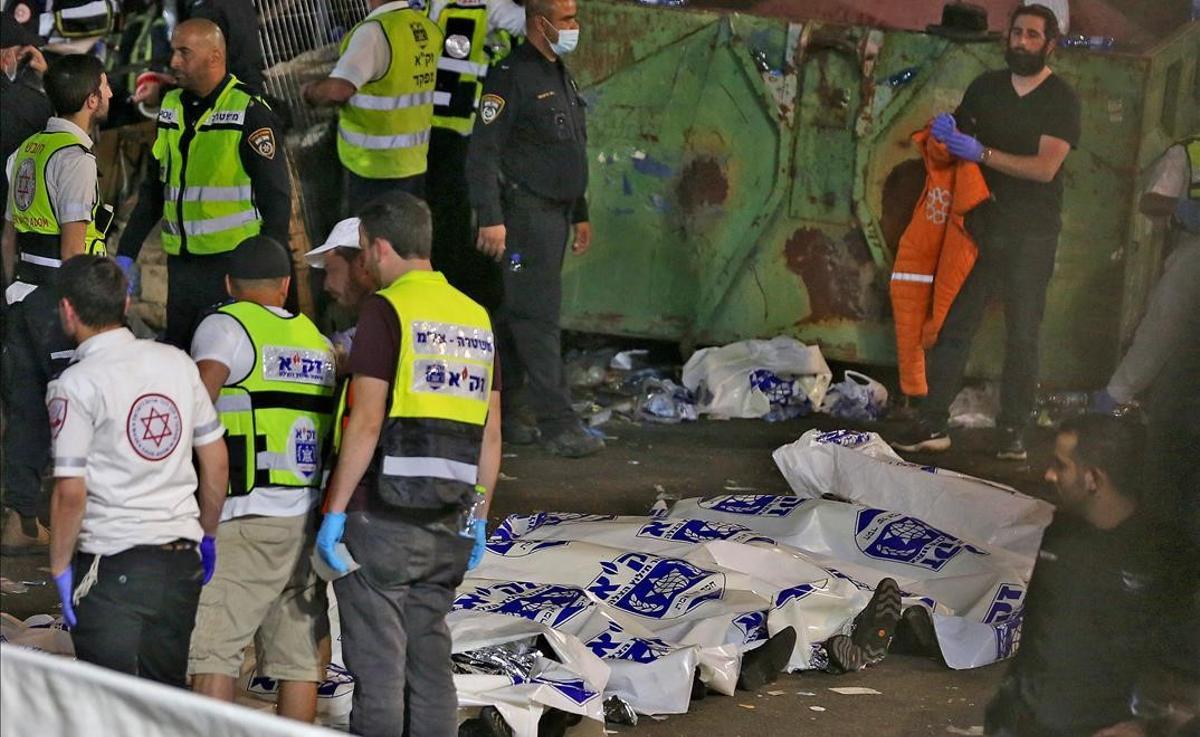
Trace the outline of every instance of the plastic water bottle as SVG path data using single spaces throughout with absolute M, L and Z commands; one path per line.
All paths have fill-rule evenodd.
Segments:
M 510 252 L 507 258 L 507 269 L 512 272 L 520 272 L 523 268 L 522 257 L 520 252 Z
M 473 523 L 486 498 L 486 488 L 481 485 L 475 485 L 474 490 L 475 494 L 472 503 L 462 514 L 460 518 L 459 531 L 459 535 L 466 538 L 474 538 Z

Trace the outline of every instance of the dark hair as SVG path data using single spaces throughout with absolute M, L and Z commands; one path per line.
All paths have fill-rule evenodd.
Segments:
M 1057 40 L 1061 34 L 1057 16 L 1051 9 L 1043 5 L 1034 3 L 1026 5 L 1019 5 L 1010 17 L 1009 30 L 1011 30 L 1017 18 L 1023 16 L 1032 16 L 1042 18 L 1044 22 L 1044 34 L 1047 40 L 1051 42 Z
M 526 0 L 525 5 L 527 15 L 542 16 L 548 18 L 552 15 L 555 4 L 555 0 Z
M 1070 433 L 1076 436 L 1077 444 L 1073 454 L 1077 463 L 1084 467 L 1102 470 L 1122 495 L 1137 500 L 1141 495 L 1141 483 L 1144 476 L 1143 464 L 1145 439 L 1145 430 L 1141 425 L 1129 419 L 1095 414 L 1089 414 L 1065 420 L 1059 428 L 1059 434 Z
M 396 192 L 376 198 L 365 205 L 358 214 L 361 226 L 369 240 L 380 239 L 387 241 L 398 256 L 408 259 L 429 259 L 431 252 L 432 228 L 430 211 L 424 201 L 408 193 Z
M 362 249 L 356 246 L 338 246 L 328 253 L 331 255 L 336 255 L 348 263 L 352 264 L 358 259 L 362 257 L 363 253 Z
M 91 255 L 77 255 L 64 262 L 56 275 L 59 294 L 70 303 L 81 322 L 91 328 L 103 328 L 123 324 L 126 310 L 127 281 L 120 267 L 112 259 Z
M 104 70 L 102 62 L 94 56 L 83 54 L 71 54 L 59 58 L 50 64 L 44 76 L 44 88 L 57 116 L 63 116 L 75 114 L 83 108 L 89 96 L 99 91 Z

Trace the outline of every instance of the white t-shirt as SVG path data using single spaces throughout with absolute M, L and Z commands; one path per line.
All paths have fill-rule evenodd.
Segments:
M 218 313 L 205 317 L 197 327 L 192 340 L 191 354 L 194 361 L 211 360 L 226 366 L 231 370 L 224 386 L 232 386 L 245 379 L 255 368 L 255 348 L 246 331 L 236 319 L 226 314 Z M 282 517 L 306 514 L 320 502 L 320 490 L 270 486 L 253 489 L 248 495 L 227 497 L 222 513 L 222 521 L 249 515 Z M 290 318 L 293 314 L 281 308 L 266 307 L 279 317 Z
M 1146 192 L 1160 195 L 1166 197 L 1176 199 L 1187 196 L 1192 177 L 1191 168 L 1186 150 L 1183 145 L 1176 144 L 1168 148 L 1155 164 L 1151 171 Z
M 180 539 L 199 541 L 202 536 L 197 499 L 197 480 L 191 449 L 221 440 L 224 430 L 202 384 L 196 366 L 184 352 L 164 344 L 136 339 L 129 330 L 122 328 L 101 333 L 83 342 L 75 352 L 75 361 L 47 388 L 47 405 L 50 418 L 55 477 L 84 477 L 88 497 L 79 538 L 79 551 L 109 556 L 139 545 L 157 545 Z

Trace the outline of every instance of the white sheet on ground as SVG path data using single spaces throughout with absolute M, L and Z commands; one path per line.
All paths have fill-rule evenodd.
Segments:
M 829 492 L 859 503 L 910 514 L 942 529 L 1024 556 L 1030 571 L 1040 546 L 1041 535 L 1053 516 L 1053 504 L 1023 494 L 1008 486 L 932 466 L 923 466 L 902 460 L 877 433 L 843 430 L 827 431 L 809 430 L 796 441 L 777 449 L 772 456 L 792 490 L 798 495 L 818 498 Z
M 751 373 L 761 370 L 769 371 L 781 378 L 794 377 L 800 390 L 814 408 L 820 406 L 832 380 L 832 374 L 818 346 L 807 346 L 792 338 L 780 336 L 769 340 L 745 340 L 719 347 L 705 348 L 695 352 L 682 369 L 682 384 L 697 394 L 699 412 L 737 418 L 759 418 L 771 411 L 771 402 L 767 395 L 752 383 Z

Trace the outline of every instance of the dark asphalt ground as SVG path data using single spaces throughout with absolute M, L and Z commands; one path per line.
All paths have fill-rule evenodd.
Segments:
M 807 418 L 784 423 L 706 420 L 682 425 L 636 425 L 616 419 L 603 427 L 611 438 L 606 452 L 587 459 L 563 460 L 529 447 L 506 447 L 502 478 L 492 510 L 493 525 L 506 514 L 541 510 L 644 515 L 660 490 L 679 497 L 725 493 L 725 486 L 752 487 L 768 493 L 785 493 L 789 490 L 770 458 L 771 451 L 811 428 L 845 426 L 823 418 Z M 1002 664 L 971 671 L 952 671 L 929 660 L 895 655 L 878 666 L 859 673 L 835 677 L 822 674 L 787 675 L 756 693 L 740 693 L 734 697 L 712 696 L 694 703 L 691 713 L 658 721 L 644 718 L 637 727 L 610 726 L 611 731 L 643 737 L 762 737 L 766 735 L 821 735 L 827 737 L 861 737 L 969 734 L 970 727 L 982 724 L 983 708 L 1006 666 Z M 990 434 L 983 430 L 955 434 L 955 447 L 942 457 L 916 459 L 1008 483 L 1030 493 L 1041 494 L 1040 471 L 1049 457 L 1050 435 L 1041 434 L 1033 445 L 1030 464 L 994 462 L 986 453 Z M 0 594 L 0 609 L 20 618 L 43 612 L 57 612 L 57 600 L 50 582 L 21 594 Z M 0 575 L 12 580 L 48 580 L 45 558 L 0 557 Z M 881 692 L 877 695 L 843 696 L 827 689 L 843 686 L 865 686 Z M 886 431 L 887 423 L 871 429 Z

